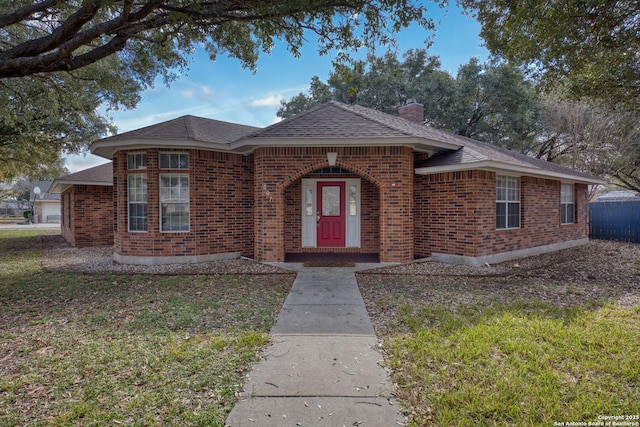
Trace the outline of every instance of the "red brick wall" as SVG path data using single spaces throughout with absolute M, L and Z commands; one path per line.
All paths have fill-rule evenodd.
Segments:
M 408 147 L 262 147 L 255 150 L 255 206 L 254 221 L 256 229 L 255 246 L 255 258 L 259 260 L 283 261 L 285 253 L 285 213 L 287 205 L 285 193 L 292 184 L 313 171 L 328 166 L 326 152 L 338 152 L 336 167 L 348 170 L 372 184 L 379 192 L 379 220 L 378 227 L 380 260 L 384 262 L 399 261 L 407 261 L 413 259 L 413 150 Z M 372 234 L 371 229 L 363 230 L 365 233 Z M 365 225 L 364 217 L 361 224 Z
M 62 235 L 69 243 L 78 248 L 113 245 L 113 188 L 109 186 L 81 185 L 75 185 L 62 193 L 61 213 L 62 218 L 61 231 Z
M 575 185 L 577 215 L 575 224 L 562 225 L 560 217 L 560 181 L 525 176 L 521 178 L 521 225 L 520 229 L 495 230 L 495 172 L 466 171 L 417 176 L 415 186 L 416 202 L 415 221 L 416 227 L 415 250 L 416 256 L 427 256 L 434 252 L 475 257 L 551 244 L 588 237 L 587 210 L 587 186 L 580 184 Z
M 147 169 L 137 171 L 127 171 L 127 152 L 118 152 L 114 158 L 115 179 L 114 184 L 117 193 L 117 207 L 115 241 L 115 252 L 123 256 L 197 256 L 238 252 L 246 256 L 253 256 L 253 166 L 250 158 L 236 154 L 197 150 L 161 150 L 166 151 L 187 152 L 189 155 L 189 170 L 159 170 L 158 158 L 160 150 L 156 149 L 145 150 L 147 157 Z M 190 208 L 190 230 L 183 232 L 160 232 L 159 195 L 159 174 L 165 172 L 189 174 Z M 127 201 L 127 175 L 133 173 L 145 173 L 147 177 L 147 196 L 148 222 L 146 232 L 128 232 Z
M 67 242 L 73 246 L 75 246 L 75 236 L 73 231 L 74 225 L 72 210 L 71 208 L 75 189 L 71 187 L 61 194 L 61 235 Z
M 285 223 L 284 227 L 285 239 L 285 253 L 292 253 L 308 252 L 312 253 L 325 251 L 337 253 L 342 252 L 350 252 L 378 254 L 380 249 L 379 242 L 379 192 L 375 185 L 366 180 L 361 180 L 361 209 L 360 228 L 361 239 L 359 248 L 303 248 L 301 240 L 302 236 L 301 232 L 302 226 L 301 222 L 302 210 L 301 180 L 297 180 L 285 189 Z M 311 173 L 301 178 L 320 179 L 331 179 L 338 178 L 342 179 L 359 178 L 353 174 L 321 174 L 323 175 Z

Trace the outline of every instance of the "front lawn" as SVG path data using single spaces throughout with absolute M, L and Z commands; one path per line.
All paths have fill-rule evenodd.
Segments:
M 594 242 L 587 247 L 538 259 L 532 267 L 518 265 L 512 271 L 472 270 L 424 264 L 358 274 L 360 288 L 377 331 L 384 339 L 385 361 L 398 388 L 398 393 L 412 419 L 410 426 L 547 426 L 605 422 L 607 416 L 623 417 L 614 420 L 640 426 L 640 260 L 638 246 Z
M 238 275 L 193 275 L 185 276 L 114 274 L 89 274 L 47 271 L 40 266 L 39 232 L 7 232 L 0 232 L 0 425 L 190 425 L 223 426 L 247 371 L 268 339 L 267 335 L 291 286 L 294 276 L 287 274 Z

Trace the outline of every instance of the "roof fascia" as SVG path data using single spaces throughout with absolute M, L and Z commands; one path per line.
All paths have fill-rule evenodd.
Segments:
M 335 146 L 340 147 L 347 146 L 380 146 L 391 145 L 410 146 L 420 151 L 433 152 L 437 152 L 445 150 L 455 150 L 460 149 L 461 145 L 427 139 L 421 137 L 409 136 L 407 137 L 347 137 L 341 138 L 329 137 L 325 138 L 321 137 L 291 137 L 279 138 L 259 137 L 242 139 L 233 143 L 234 148 L 243 148 L 249 152 L 261 147 L 290 146 L 304 147 L 319 146 Z
M 70 186 L 71 185 L 65 182 L 60 182 L 56 180 L 52 184 L 49 189 L 48 192 L 54 194 L 60 194 L 67 190 Z
M 210 150 L 248 154 L 261 147 L 292 147 L 335 146 L 339 147 L 348 146 L 378 146 L 393 145 L 410 146 L 419 151 L 434 153 L 445 150 L 458 150 L 460 145 L 426 139 L 419 137 L 356 137 L 334 138 L 267 138 L 258 137 L 254 138 L 246 138 L 230 143 L 205 142 L 189 140 L 143 139 L 130 139 L 98 140 L 91 144 L 90 149 L 92 153 L 111 160 L 117 151 L 128 150 L 158 148 L 174 148 Z
M 52 184 L 47 193 L 60 194 L 67 190 L 70 187 L 74 185 L 83 185 L 106 186 L 113 186 L 113 182 L 84 180 L 80 181 L 66 180 L 55 180 Z
M 190 140 L 154 139 L 143 139 L 135 138 L 131 139 L 101 140 L 96 141 L 89 146 L 92 153 L 111 160 L 117 151 L 126 150 L 146 149 L 155 148 L 171 148 L 194 149 L 225 151 L 231 151 L 231 145 L 227 143 L 206 142 Z
M 484 170 L 500 172 L 505 172 L 547 178 L 553 178 L 566 181 L 595 185 L 603 185 L 609 183 L 605 180 L 597 178 L 592 179 L 571 174 L 547 170 L 531 167 L 520 166 L 489 160 L 472 162 L 456 165 L 441 166 L 417 168 L 414 170 L 416 174 L 423 175 L 446 172 L 453 172 L 478 169 L 479 170 Z

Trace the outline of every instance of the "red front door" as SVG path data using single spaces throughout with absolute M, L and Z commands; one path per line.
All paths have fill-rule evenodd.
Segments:
M 317 182 L 317 206 L 318 210 L 317 225 L 317 247 L 345 247 L 345 213 L 344 200 L 345 182 Z

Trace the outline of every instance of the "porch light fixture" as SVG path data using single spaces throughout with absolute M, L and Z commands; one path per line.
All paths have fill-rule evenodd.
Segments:
M 327 158 L 329 166 L 335 166 L 337 158 L 337 152 L 328 152 L 327 154 Z

